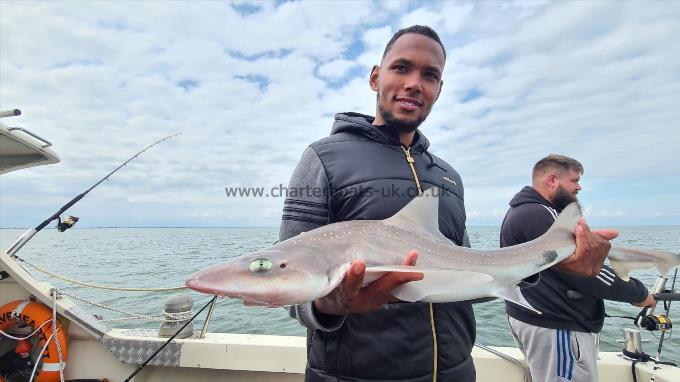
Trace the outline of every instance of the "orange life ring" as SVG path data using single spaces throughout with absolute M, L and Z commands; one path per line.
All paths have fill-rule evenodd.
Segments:
M 36 334 L 39 336 L 39 346 L 41 350 L 44 347 L 47 340 L 53 335 L 52 314 L 52 310 L 39 302 L 21 300 L 17 300 L 0 307 L 0 330 L 6 331 L 15 325 L 19 323 L 27 325 L 31 327 L 35 330 L 41 327 Z M 35 380 L 37 382 L 53 382 L 60 381 L 60 375 L 59 370 L 60 366 L 56 340 L 60 344 L 63 361 L 65 364 L 68 356 L 66 339 L 61 326 L 57 321 L 57 333 L 50 341 L 42 356 L 42 365 Z M 49 322 L 42 327 L 40 326 L 45 322 Z

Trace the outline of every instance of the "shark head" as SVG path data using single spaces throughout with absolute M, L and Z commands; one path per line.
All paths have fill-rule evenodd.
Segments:
M 313 300 L 324 295 L 330 291 L 329 279 L 325 274 L 310 272 L 309 267 L 295 263 L 301 259 L 274 248 L 270 248 L 233 259 L 233 260 L 206 268 L 192 275 L 186 282 L 186 286 L 198 292 L 240 299 L 247 305 L 276 307 L 297 304 Z

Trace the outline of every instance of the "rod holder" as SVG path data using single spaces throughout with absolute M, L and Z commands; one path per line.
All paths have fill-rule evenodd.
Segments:
M 623 355 L 628 358 L 633 359 L 639 359 L 643 352 L 641 341 L 640 331 L 636 329 L 623 328 L 624 342 Z

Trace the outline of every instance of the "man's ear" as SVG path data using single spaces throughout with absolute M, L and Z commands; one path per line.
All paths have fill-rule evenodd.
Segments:
M 370 74 L 369 79 L 370 86 L 373 91 L 378 91 L 379 87 L 378 86 L 379 72 L 380 68 L 378 65 L 374 65 L 372 69 Z
M 440 80 L 440 86 L 437 94 L 434 101 L 436 102 L 438 99 L 441 93 L 443 86 L 444 83 L 443 80 Z
M 556 186 L 558 182 L 558 176 L 556 173 L 550 172 L 552 173 L 548 173 L 546 177 L 546 185 L 552 188 Z

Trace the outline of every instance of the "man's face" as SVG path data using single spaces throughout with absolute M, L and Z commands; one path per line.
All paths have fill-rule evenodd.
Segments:
M 558 181 L 557 190 L 553 198 L 553 204 L 560 210 L 565 208 L 568 204 L 578 201 L 577 196 L 578 192 L 581 190 L 580 181 L 580 173 L 574 170 L 570 170 L 565 173 L 558 176 Z
M 370 80 L 371 88 L 377 92 L 377 112 L 375 124 L 380 125 L 386 125 L 400 132 L 413 132 L 426 118 L 439 95 L 442 84 L 442 74 L 445 62 L 444 52 L 439 44 L 430 38 L 419 34 L 409 33 L 398 38 L 391 49 L 383 59 L 380 67 L 374 67 L 371 73 Z

